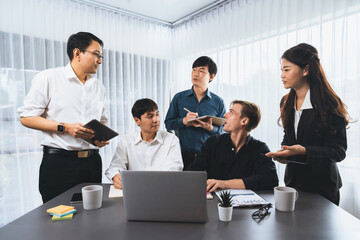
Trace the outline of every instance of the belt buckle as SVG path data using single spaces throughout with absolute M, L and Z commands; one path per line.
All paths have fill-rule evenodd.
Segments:
M 87 158 L 89 155 L 89 151 L 78 151 L 77 156 L 78 154 L 78 158 Z

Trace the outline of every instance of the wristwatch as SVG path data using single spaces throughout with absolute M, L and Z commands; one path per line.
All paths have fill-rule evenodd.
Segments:
M 65 131 L 64 123 L 61 123 L 57 125 L 57 132 L 63 134 Z

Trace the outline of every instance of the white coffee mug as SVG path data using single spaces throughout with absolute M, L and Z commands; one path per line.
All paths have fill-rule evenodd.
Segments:
M 92 210 L 100 208 L 102 206 L 103 188 L 102 186 L 98 185 L 90 185 L 82 188 L 83 208 L 87 210 Z
M 298 198 L 298 193 L 295 189 L 290 187 L 286 187 L 278 186 L 279 187 L 274 187 L 275 203 L 275 208 L 278 210 L 286 212 L 294 211 L 295 209 L 295 203 Z

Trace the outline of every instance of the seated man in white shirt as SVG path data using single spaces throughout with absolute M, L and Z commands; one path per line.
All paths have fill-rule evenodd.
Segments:
M 115 188 L 122 189 L 120 171 L 125 170 L 173 171 L 181 171 L 183 168 L 183 163 L 181 155 L 180 147 L 178 138 L 173 134 L 163 131 L 159 131 L 160 123 L 160 118 L 157 104 L 153 100 L 144 98 L 136 101 L 132 108 L 132 114 L 136 123 L 140 128 L 140 132 L 128 134 L 122 137 L 119 142 L 110 166 L 105 173 L 108 178 L 113 181 Z

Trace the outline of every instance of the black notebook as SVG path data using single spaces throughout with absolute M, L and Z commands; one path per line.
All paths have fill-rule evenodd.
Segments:
M 91 120 L 91 121 L 84 125 L 84 127 L 92 130 L 95 132 L 95 136 L 93 138 L 89 139 L 83 139 L 86 141 L 94 145 L 95 145 L 94 142 L 95 140 L 102 141 L 107 141 L 119 135 L 118 134 L 118 133 L 114 131 L 110 128 L 95 119 Z

